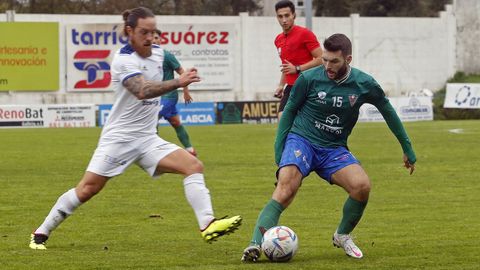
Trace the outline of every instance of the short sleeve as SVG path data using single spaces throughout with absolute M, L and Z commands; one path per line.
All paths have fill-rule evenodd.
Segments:
M 119 60 L 115 65 L 115 69 L 119 72 L 118 77 L 120 81 L 122 84 L 129 78 L 143 73 L 141 72 L 140 67 L 140 63 L 131 55 L 127 55 L 129 56 L 124 56 L 119 58 Z
M 179 62 L 173 54 L 165 50 L 164 53 L 165 51 L 164 65 L 168 66 L 171 70 L 176 70 L 181 67 L 181 66 Z
M 307 30 L 305 34 L 304 43 L 306 47 L 310 52 L 320 47 L 320 45 L 317 38 L 313 32 Z

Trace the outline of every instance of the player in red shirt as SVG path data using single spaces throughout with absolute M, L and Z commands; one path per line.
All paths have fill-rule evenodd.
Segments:
M 295 8 L 294 4 L 288 0 L 281 0 L 275 6 L 277 19 L 283 30 L 276 38 L 274 42 L 281 60 L 281 76 L 279 84 L 275 91 L 274 96 L 281 99 L 279 110 L 279 119 L 284 108 L 289 96 L 292 87 L 300 72 L 322 64 L 322 49 L 314 33 L 303 27 L 295 25 L 294 21 L 296 17 Z

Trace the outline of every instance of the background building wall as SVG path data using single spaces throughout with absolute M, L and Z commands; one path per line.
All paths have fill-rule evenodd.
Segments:
M 456 0 L 454 3 L 455 16 L 457 25 L 457 36 L 456 40 L 457 52 L 457 61 L 458 69 L 467 73 L 480 73 L 480 63 L 479 59 L 480 55 L 480 1 L 476 0 Z
M 459 19 L 457 15 L 465 13 L 454 10 L 451 6 L 447 6 L 446 10 L 434 18 L 363 17 L 353 14 L 349 17 L 313 17 L 313 31 L 321 42 L 333 33 L 341 32 L 350 37 L 353 43 L 354 58 L 352 65 L 372 74 L 382 86 L 389 96 L 399 96 L 425 88 L 435 91 L 443 87 L 447 79 L 453 76 L 459 67 L 465 67 L 466 63 L 458 52 L 457 47 L 465 46 L 465 42 L 457 39 L 457 22 L 462 22 L 466 19 Z M 261 16 L 252 17 L 244 13 L 237 16 L 157 16 L 157 22 L 160 28 L 162 24 L 179 23 L 195 24 L 226 23 L 235 24 L 234 47 L 234 76 L 233 89 L 211 91 L 207 90 L 193 91 L 195 101 L 273 100 L 272 92 L 278 83 L 280 75 L 279 67 L 280 63 L 273 41 L 275 36 L 282 31 L 275 17 Z M 70 24 L 95 23 L 122 23 L 120 15 L 69 15 L 15 14 L 14 21 L 60 22 L 60 90 L 56 92 L 33 93 L 29 92 L 0 92 L 0 104 L 98 103 L 111 103 L 114 98 L 113 93 L 71 93 L 66 90 L 66 58 L 65 25 Z M 465 53 L 478 55 L 479 45 Z M 305 19 L 300 17 L 295 21 L 299 25 L 305 25 Z M 452 6 L 458 8 L 466 6 L 457 2 Z M 0 21 L 6 21 L 6 14 L 0 14 Z M 472 63 L 477 58 L 470 57 Z M 468 40 L 474 42 L 479 38 Z M 461 0 L 467 2 L 471 0 Z

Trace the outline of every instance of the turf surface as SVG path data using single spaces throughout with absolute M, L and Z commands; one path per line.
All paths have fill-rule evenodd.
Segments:
M 480 232 L 480 160 L 480 121 L 472 121 L 440 121 L 405 123 L 417 154 L 417 169 L 411 177 L 402 166 L 401 148 L 384 123 L 358 123 L 349 141 L 350 149 L 362 163 L 373 183 L 370 200 L 363 219 L 354 232 L 356 242 L 365 254 L 364 260 L 356 260 L 346 257 L 342 251 L 332 247 L 331 236 L 339 221 L 346 193 L 338 187 L 329 185 L 314 174 L 306 179 L 293 204 L 283 213 L 280 223 L 294 229 L 300 240 L 299 252 L 291 262 L 284 264 L 268 263 L 263 256 L 261 263 L 253 265 L 240 263 L 241 253 L 249 241 L 257 215 L 271 196 L 274 181 L 273 144 L 276 125 L 223 125 L 200 127 L 187 127 L 200 159 L 204 162 L 207 182 L 217 216 L 241 214 L 244 218 L 244 224 L 237 232 L 210 245 L 202 242 L 194 216 L 184 197 L 182 178 L 176 175 L 163 175 L 159 180 L 151 180 L 145 172 L 133 165 L 124 175 L 112 179 L 102 192 L 80 208 L 52 234 L 47 251 L 33 251 L 28 248 L 29 235 L 42 221 L 60 194 L 75 186 L 86 168 L 99 136 L 100 128 L 70 129 L 0 129 L 0 269 L 293 269 L 411 269 L 476 269 L 480 266 L 478 239 Z M 178 143 L 171 127 L 161 127 L 160 132 L 167 140 Z

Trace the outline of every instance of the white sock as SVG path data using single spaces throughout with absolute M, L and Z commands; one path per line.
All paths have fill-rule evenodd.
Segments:
M 193 209 L 197 219 L 200 229 L 202 230 L 206 228 L 214 218 L 213 210 L 209 191 L 205 184 L 204 177 L 202 173 L 197 173 L 189 176 L 184 179 L 184 187 L 185 193 L 187 200 Z
M 59 197 L 57 201 L 44 221 L 40 226 L 35 232 L 35 233 L 39 234 L 43 234 L 49 236 L 51 231 L 60 225 L 67 217 L 73 213 L 73 212 L 81 203 L 76 194 L 74 188 L 72 188 Z

